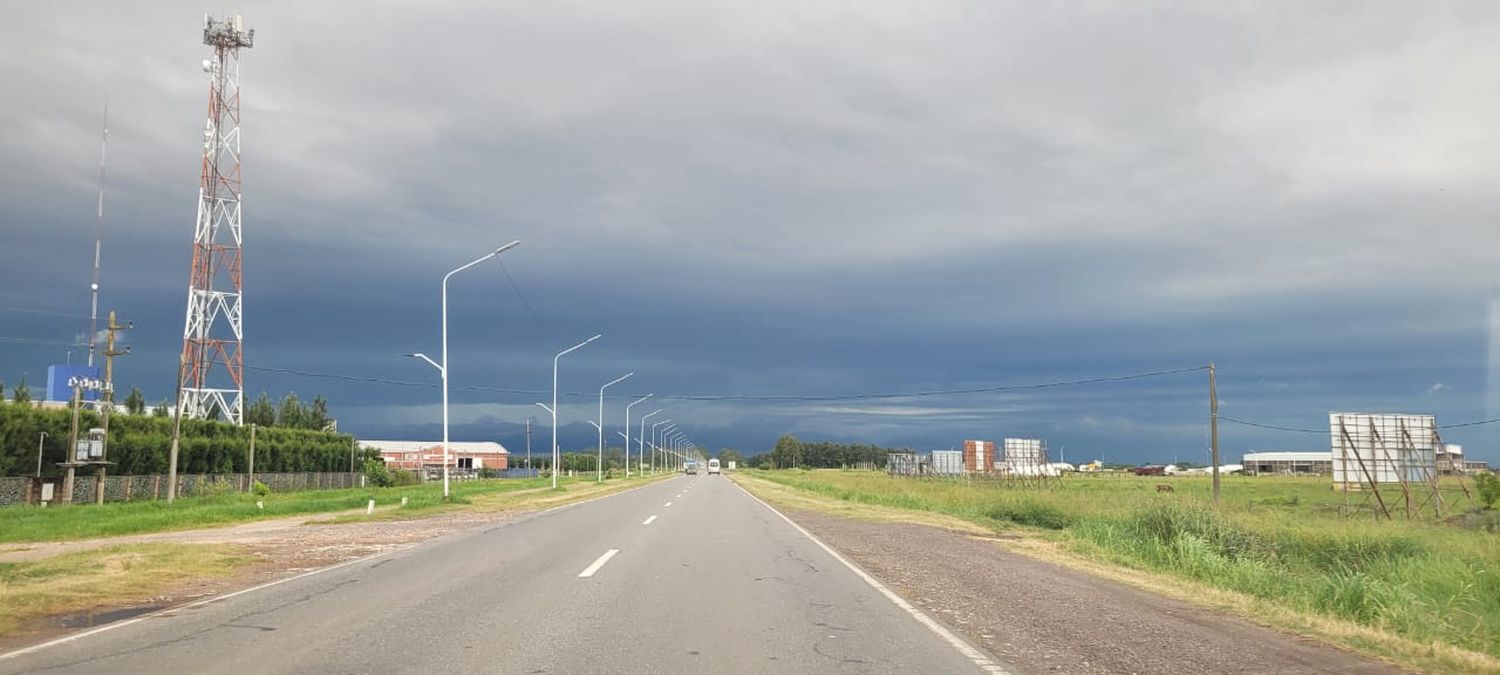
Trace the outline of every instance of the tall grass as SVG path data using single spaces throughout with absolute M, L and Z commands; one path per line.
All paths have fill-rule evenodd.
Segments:
M 1044 529 L 1077 552 L 1133 568 L 1153 571 L 1246 594 L 1300 611 L 1347 620 L 1421 642 L 1440 642 L 1500 657 L 1500 535 L 1433 522 L 1348 520 L 1337 515 L 1342 500 L 1322 481 L 1265 477 L 1225 480 L 1223 506 L 1209 505 L 1207 480 L 1173 479 L 1174 494 L 1156 494 L 1154 484 L 1162 479 L 1074 479 L 1045 491 L 1014 490 L 983 482 L 897 479 L 874 473 L 782 471 L 756 474 L 777 483 L 847 501 L 945 513 L 991 527 L 1023 526 Z

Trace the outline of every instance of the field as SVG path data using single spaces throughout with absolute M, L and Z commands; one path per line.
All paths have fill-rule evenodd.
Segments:
M 550 488 L 550 478 L 456 481 L 452 483 L 453 504 L 442 502 L 440 482 L 404 487 L 328 490 L 273 493 L 262 498 L 243 493 L 184 498 L 171 505 L 159 501 L 106 503 L 57 507 L 12 506 L 0 508 L 0 543 L 60 541 L 207 527 L 263 519 L 363 509 L 371 498 L 376 500 L 378 517 L 403 517 L 443 508 L 499 506 L 516 502 L 498 498 L 503 495 Z M 561 477 L 560 489 L 593 487 L 593 479 Z M 628 481 L 616 478 L 605 482 L 607 486 L 622 486 Z M 408 497 L 408 505 L 400 507 L 401 497 Z M 258 498 L 264 501 L 264 510 L 256 507 Z M 645 479 L 631 478 L 629 484 Z M 381 507 L 398 507 L 394 511 Z
M 1351 623 L 1373 630 L 1344 643 L 1378 654 L 1418 649 L 1469 652 L 1474 670 L 1483 671 L 1500 663 L 1500 535 L 1482 526 L 1495 520 L 1479 518 L 1478 526 L 1405 519 L 1378 522 L 1368 516 L 1348 520 L 1340 515 L 1343 496 L 1332 491 L 1326 478 L 1224 476 L 1222 505 L 1212 509 L 1208 478 L 1068 477 L 1056 488 L 1041 491 L 1010 488 L 988 481 L 892 478 L 875 472 L 793 471 L 751 472 L 751 476 L 840 501 L 943 514 L 992 530 L 1020 530 L 1055 543 L 1071 555 L 1239 594 L 1263 606 Z M 1172 493 L 1157 493 L 1156 484 L 1172 484 Z

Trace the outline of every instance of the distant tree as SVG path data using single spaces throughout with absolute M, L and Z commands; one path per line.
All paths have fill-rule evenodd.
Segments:
M 717 457 L 721 462 L 726 463 L 731 461 L 736 462 L 737 466 L 746 464 L 745 459 L 739 451 L 728 448 L 724 448 L 718 453 Z
M 1496 502 L 1500 500 L 1500 477 L 1488 472 L 1483 472 L 1475 476 L 1475 485 L 1481 501 L 1486 509 L 1493 509 Z
M 262 391 L 247 409 L 245 415 L 245 422 L 262 427 L 272 427 L 276 425 L 276 409 L 266 392 Z
M 163 398 L 152 410 L 152 417 L 167 417 L 169 413 L 169 406 L 167 400 Z
M 31 400 L 30 391 L 26 381 L 26 376 L 23 374 L 13 390 L 13 394 L 14 402 L 22 404 L 29 404 Z
M 326 399 L 320 395 L 316 395 L 314 399 L 308 414 L 307 428 L 319 431 L 324 430 L 330 422 L 328 411 L 328 405 Z
M 787 434 L 779 438 L 769 457 L 773 468 L 790 468 L 799 466 L 803 451 L 802 445 L 794 436 Z
M 136 415 L 142 414 L 146 407 L 145 399 L 142 391 L 137 387 L 132 387 L 130 392 L 125 399 L 124 403 L 129 414 Z
M 4 404 L 6 402 L 4 393 L 5 391 L 5 384 L 3 379 L 0 379 L 0 404 Z
M 305 421 L 308 413 L 294 392 L 288 392 L 281 401 L 276 423 L 279 427 L 290 428 L 305 428 Z

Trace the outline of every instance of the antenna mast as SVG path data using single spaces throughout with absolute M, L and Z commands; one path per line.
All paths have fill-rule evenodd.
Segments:
M 217 417 L 238 425 L 243 423 L 242 227 L 241 206 L 239 49 L 253 47 L 255 30 L 245 30 L 242 18 L 237 15 L 221 20 L 206 16 L 202 35 L 203 43 L 213 48 L 213 58 L 203 62 L 204 71 L 209 74 L 210 87 L 198 205 L 178 389 L 179 414 L 198 419 Z
M 106 97 L 101 142 L 101 152 L 98 176 L 95 232 L 96 237 L 91 288 L 90 322 L 88 336 L 88 366 L 93 368 L 96 349 L 97 318 L 102 240 L 102 212 L 106 180 L 107 143 L 109 131 L 108 120 L 109 105 Z

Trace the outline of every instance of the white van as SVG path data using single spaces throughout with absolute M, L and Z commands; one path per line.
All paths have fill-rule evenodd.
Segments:
M 707 473 L 710 475 L 720 474 L 720 461 L 716 458 L 708 459 L 708 464 Z

